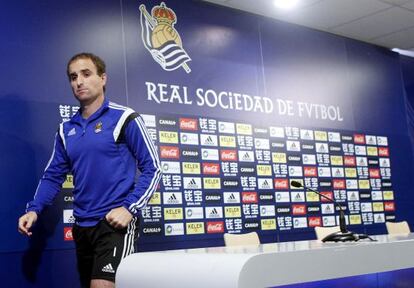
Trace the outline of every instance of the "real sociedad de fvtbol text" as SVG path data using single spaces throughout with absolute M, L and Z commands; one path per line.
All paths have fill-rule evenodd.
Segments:
M 269 97 L 253 96 L 238 92 L 220 91 L 216 91 L 212 89 L 208 89 L 198 88 L 194 91 L 189 91 L 189 87 L 171 84 L 155 83 L 146 81 L 145 83 L 147 90 L 147 100 L 160 104 L 170 104 L 189 105 L 204 106 L 215 109 L 220 108 L 226 110 L 233 110 L 271 114 L 275 112 L 280 115 L 342 122 L 344 119 L 339 106 L 288 100 L 278 98 L 273 102 Z

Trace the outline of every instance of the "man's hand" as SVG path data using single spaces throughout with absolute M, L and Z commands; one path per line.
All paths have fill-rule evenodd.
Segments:
M 32 232 L 30 232 L 30 229 L 37 220 L 38 217 L 36 212 L 32 211 L 30 211 L 28 212 L 19 218 L 18 225 L 18 231 L 22 234 L 26 234 L 24 235 L 31 236 L 32 234 Z
M 132 220 L 133 216 L 125 207 L 119 207 L 111 210 L 105 217 L 109 224 L 114 227 L 118 229 L 121 229 L 127 227 L 131 220 Z

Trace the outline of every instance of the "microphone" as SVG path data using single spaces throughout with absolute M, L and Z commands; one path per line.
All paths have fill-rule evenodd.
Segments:
M 322 242 L 336 242 L 340 241 L 342 242 L 355 241 L 359 241 L 360 239 L 364 239 L 368 238 L 372 241 L 377 241 L 365 234 L 357 234 L 347 230 L 345 216 L 344 211 L 341 205 L 340 205 L 334 200 L 322 194 L 316 190 L 306 187 L 300 182 L 292 180 L 291 185 L 296 188 L 303 188 L 306 190 L 313 192 L 322 197 L 326 199 L 337 207 L 339 208 L 339 221 L 340 231 L 328 235 L 322 239 Z

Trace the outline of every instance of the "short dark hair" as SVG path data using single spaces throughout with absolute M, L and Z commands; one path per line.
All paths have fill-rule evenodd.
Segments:
M 90 59 L 94 64 L 97 70 L 97 74 L 100 76 L 104 73 L 106 73 L 106 65 L 104 61 L 99 57 L 96 55 L 92 53 L 83 52 L 75 55 L 68 61 L 67 66 L 67 75 L 70 81 L 70 76 L 69 67 L 71 63 L 79 59 Z

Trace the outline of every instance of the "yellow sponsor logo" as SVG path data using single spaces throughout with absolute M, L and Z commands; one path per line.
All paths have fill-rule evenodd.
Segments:
M 331 165 L 339 166 L 343 166 L 343 157 L 341 156 L 337 156 L 333 155 L 331 156 L 330 157 L 331 161 Z
M 378 156 L 378 151 L 377 147 L 367 147 L 367 155 L 372 156 Z
M 237 218 L 241 217 L 241 208 L 237 206 L 233 206 L 231 207 L 225 207 L 225 218 Z
M 178 134 L 177 132 L 165 131 L 159 131 L 159 142 L 161 143 L 165 143 L 178 144 Z
M 264 230 L 275 230 L 276 228 L 276 220 L 274 219 L 262 219 L 261 222 L 261 229 Z
M 223 147 L 236 147 L 236 143 L 235 138 L 234 136 L 220 136 L 219 141 L 220 139 L 220 146 Z
M 369 180 L 358 180 L 360 190 L 361 189 L 370 189 L 370 184 Z
M 380 212 L 384 211 L 384 206 L 383 202 L 374 202 L 373 205 L 373 211 L 376 212 Z
M 148 203 L 150 205 L 160 205 L 161 203 L 161 193 L 159 192 L 154 192 Z
M 66 179 L 64 183 L 62 184 L 62 188 L 67 189 L 72 189 L 74 188 L 73 179 L 73 175 L 68 174 L 66 177 Z
M 203 179 L 204 185 L 204 189 L 221 189 L 221 187 L 220 178 L 205 178 Z
M 252 135 L 252 126 L 248 124 L 242 124 L 238 123 L 237 122 L 236 127 L 237 134 L 244 135 Z
M 183 219 L 183 208 L 164 208 L 164 219 L 167 220 L 179 220 Z
M 310 191 L 306 192 L 306 196 L 307 202 L 318 202 L 319 200 L 319 195 L 313 192 L 308 192 Z
M 183 162 L 182 164 L 183 170 L 183 174 L 201 174 L 200 163 L 187 162 Z
M 202 222 L 192 222 L 190 223 L 186 223 L 186 234 L 204 234 L 205 232 L 204 227 L 204 223 Z
M 353 215 L 349 215 L 349 222 L 351 225 L 355 225 L 362 224 L 362 222 L 361 215 L 357 214 Z
M 260 176 L 270 176 L 272 175 L 271 166 L 269 165 L 257 165 L 257 175 Z
M 327 133 L 323 131 L 315 131 L 315 140 L 318 141 L 327 141 Z
M 386 200 L 394 200 L 394 195 L 393 191 L 383 191 L 383 199 Z
M 287 163 L 286 153 L 272 153 L 272 159 L 273 163 Z
M 356 178 L 357 176 L 357 172 L 355 168 L 345 168 L 345 176 L 348 178 Z

